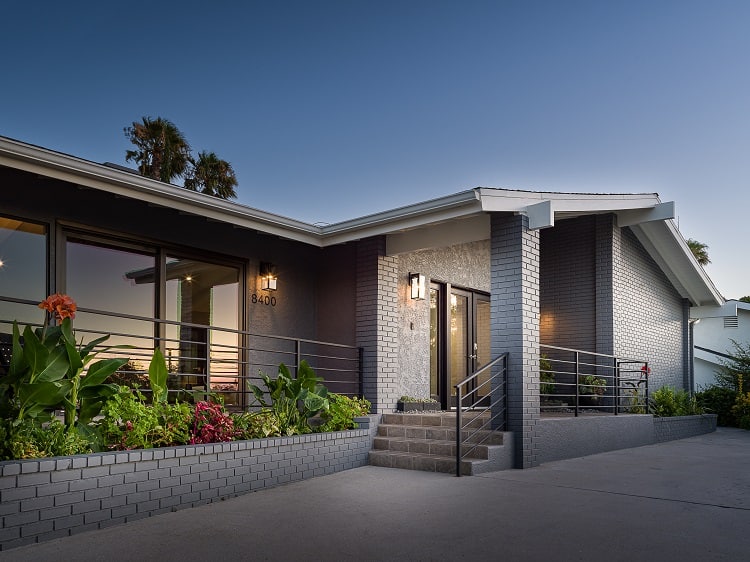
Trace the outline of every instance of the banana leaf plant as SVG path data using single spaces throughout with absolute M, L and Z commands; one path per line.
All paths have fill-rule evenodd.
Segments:
M 117 386 L 104 383 L 110 375 L 127 363 L 128 358 L 109 358 L 93 362 L 99 352 L 130 346 L 112 346 L 95 349 L 110 337 L 106 335 L 84 344 L 76 345 L 70 320 L 68 316 L 57 326 L 46 325 L 36 329 L 26 326 L 22 338 L 17 322 L 13 323 L 12 352 L 8 373 L 0 380 L 0 414 L 7 418 L 15 418 L 17 424 L 28 418 L 40 422 L 51 420 L 54 410 L 62 408 L 65 412 L 65 424 L 69 427 L 88 424 L 100 411 L 107 399 L 117 391 Z
M 302 360 L 297 370 L 297 378 L 293 377 L 286 364 L 280 363 L 277 378 L 273 379 L 259 371 L 259 375 L 268 390 L 264 391 L 255 385 L 249 385 L 256 399 L 262 407 L 271 409 L 277 417 L 281 431 L 283 435 L 291 435 L 311 432 L 309 419 L 321 411 L 327 411 L 329 407 L 328 390 L 322 383 L 323 379 L 318 377 L 306 361 Z M 266 395 L 270 397 L 270 402 L 266 400 Z

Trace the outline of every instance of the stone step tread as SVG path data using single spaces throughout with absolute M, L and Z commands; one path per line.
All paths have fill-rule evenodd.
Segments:
M 443 440 L 450 441 L 455 441 L 455 428 L 447 427 L 413 426 L 386 424 L 380 423 L 376 432 L 378 437 L 385 437 L 411 439 Z M 498 445 L 502 445 L 504 441 L 504 432 L 500 431 L 486 430 L 476 430 L 472 429 L 463 429 L 462 433 L 463 439 L 468 439 L 472 442 L 480 441 L 487 444 Z
M 452 456 L 435 455 L 385 450 L 371 450 L 369 454 L 370 465 L 383 467 L 456 474 L 456 458 Z M 464 458 L 461 462 L 462 475 L 472 475 L 474 465 L 490 462 L 484 459 Z
M 456 423 L 456 416 L 455 412 L 440 412 L 438 413 L 384 413 L 382 417 L 381 423 L 389 424 L 419 426 L 430 426 L 455 427 Z M 467 426 L 475 426 L 485 424 L 489 419 L 489 413 L 475 414 L 471 412 L 467 412 L 463 414 L 462 425 Z
M 373 441 L 373 446 L 374 450 L 383 450 L 397 452 L 417 453 L 444 456 L 455 456 L 456 446 L 455 440 L 416 439 L 401 437 L 394 437 L 376 436 Z M 473 443 L 464 443 L 462 449 L 472 458 L 488 458 L 490 447 L 502 447 L 502 444 L 483 443 L 479 444 Z

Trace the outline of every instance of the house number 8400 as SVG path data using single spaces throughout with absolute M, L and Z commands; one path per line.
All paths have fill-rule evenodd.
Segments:
M 275 308 L 277 302 L 275 297 L 267 295 L 258 295 L 254 293 L 251 296 L 251 304 L 260 304 L 270 306 L 274 306 Z

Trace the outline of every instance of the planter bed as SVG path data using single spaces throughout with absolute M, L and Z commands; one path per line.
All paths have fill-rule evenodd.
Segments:
M 397 403 L 397 411 L 401 412 L 418 411 L 436 411 L 440 410 L 440 404 L 437 402 L 404 402 L 399 400 Z
M 0 550 L 42 541 L 221 500 L 269 487 L 366 465 L 378 417 L 372 415 L 356 419 L 360 428 L 353 430 L 200 445 L 99 453 L 89 455 L 0 462 Z

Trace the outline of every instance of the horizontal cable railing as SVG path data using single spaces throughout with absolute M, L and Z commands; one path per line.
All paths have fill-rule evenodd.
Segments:
M 350 345 L 299 338 L 261 334 L 224 327 L 143 317 L 124 313 L 78 308 L 74 322 L 74 330 L 77 341 L 85 343 L 105 335 L 110 337 L 97 348 L 98 358 L 125 357 L 130 360 L 107 381 L 120 384 L 135 385 L 148 393 L 148 368 L 155 347 L 160 347 L 167 362 L 169 393 L 176 395 L 186 391 L 199 394 L 217 393 L 224 398 L 226 406 L 245 407 L 252 405 L 254 401 L 250 385 L 263 387 L 260 372 L 275 378 L 280 363 L 284 363 L 294 376 L 302 360 L 306 361 L 324 381 L 329 391 L 349 396 L 362 396 L 361 365 L 361 349 Z M 36 301 L 0 296 L 0 374 L 10 361 L 12 324 L 17 318 L 21 331 L 27 325 L 39 327 L 43 312 L 39 310 Z
M 505 428 L 507 411 L 507 362 L 508 354 L 504 353 L 455 385 L 456 397 L 456 475 L 461 476 L 462 460 L 479 446 L 489 439 L 491 434 L 488 430 Z M 488 412 L 490 413 L 489 417 L 483 415 Z
M 584 413 L 590 414 L 605 413 L 616 415 L 622 413 L 640 413 L 644 414 L 648 412 L 648 377 L 650 370 L 648 361 L 548 345 L 540 345 L 540 411 L 552 413 L 571 413 L 575 416 Z

